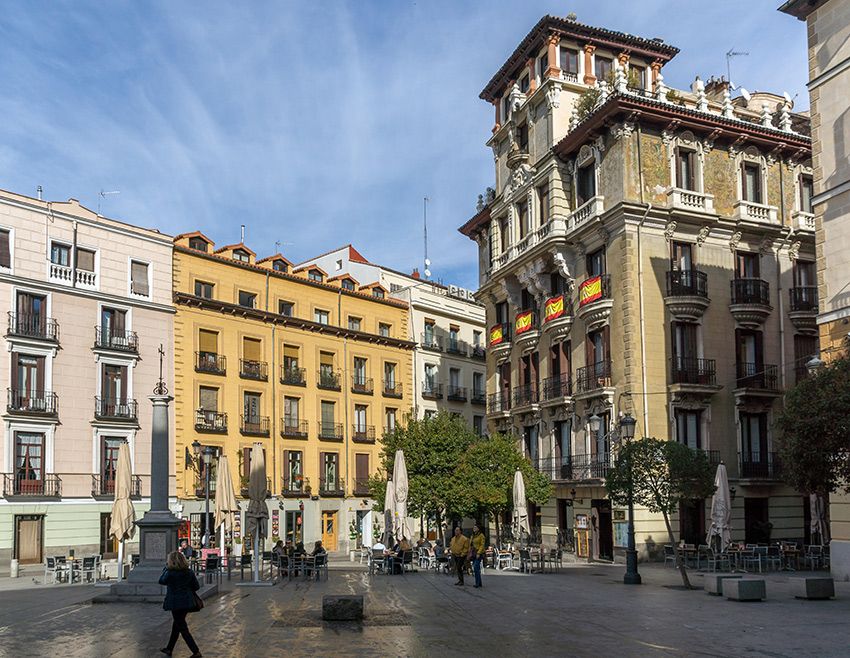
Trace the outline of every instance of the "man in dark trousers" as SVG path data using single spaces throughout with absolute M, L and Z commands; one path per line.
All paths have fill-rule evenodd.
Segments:
M 470 546 L 469 540 L 462 532 L 460 527 L 458 526 L 455 531 L 450 543 L 450 551 L 455 564 L 458 580 L 454 585 L 464 586 L 464 578 L 465 564 L 469 554 Z

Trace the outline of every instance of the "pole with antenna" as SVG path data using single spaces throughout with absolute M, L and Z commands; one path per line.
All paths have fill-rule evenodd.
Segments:
M 101 213 L 101 205 L 103 200 L 105 200 L 106 196 L 111 195 L 116 195 L 121 193 L 117 190 L 111 191 L 104 191 L 102 188 L 99 194 L 98 207 L 97 214 L 100 215 Z
M 727 78 L 730 88 L 734 89 L 737 85 L 733 83 L 731 75 L 731 59 L 734 57 L 745 56 L 749 56 L 749 52 L 737 51 L 733 48 L 726 52 L 727 74 Z
M 430 278 L 431 274 L 430 268 L 431 262 L 428 256 L 427 218 L 427 206 L 429 199 L 426 195 L 423 199 L 423 228 L 424 250 L 424 275 L 426 278 Z

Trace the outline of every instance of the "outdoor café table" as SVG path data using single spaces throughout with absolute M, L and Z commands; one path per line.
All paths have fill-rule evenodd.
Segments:
M 799 566 L 800 552 L 799 548 L 783 547 L 781 548 L 782 562 L 782 568 L 779 570 L 791 571 L 795 571 Z

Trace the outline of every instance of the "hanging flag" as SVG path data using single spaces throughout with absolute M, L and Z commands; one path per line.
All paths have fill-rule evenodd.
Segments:
M 547 300 L 545 306 L 545 322 L 548 322 L 563 316 L 565 312 L 565 304 L 564 295 L 562 294 Z
M 492 327 L 490 331 L 490 342 L 489 340 L 491 346 L 501 344 L 504 340 L 503 326 L 499 324 Z
M 596 276 L 584 281 L 581 285 L 579 291 L 579 305 L 582 306 L 602 298 L 602 276 Z
M 528 331 L 533 328 L 533 311 L 529 310 L 517 314 L 515 318 L 515 333 L 518 335 Z

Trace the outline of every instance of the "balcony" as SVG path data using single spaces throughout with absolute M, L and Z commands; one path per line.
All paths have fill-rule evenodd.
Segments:
M 309 425 L 308 421 L 295 418 L 284 417 L 281 421 L 281 429 L 280 431 L 281 437 L 285 438 L 298 439 L 303 440 L 308 438 L 309 430 Z
M 761 224 L 778 224 L 778 213 L 776 207 L 763 204 L 740 200 L 735 204 L 732 217 L 738 221 L 744 221 L 753 222 Z
M 439 400 L 443 398 L 443 384 L 426 381 L 423 382 L 422 389 L 422 396 L 424 399 L 435 400 Z
M 763 323 L 772 311 L 770 304 L 770 292 L 768 282 L 755 278 L 737 278 L 730 281 L 731 291 L 731 298 L 730 311 L 735 319 L 742 327 L 757 328 Z
M 595 330 L 608 322 L 613 304 L 610 277 L 608 273 L 588 278 L 579 286 L 579 307 L 576 314 L 584 321 L 588 331 Z
M 492 326 L 489 335 L 489 349 L 498 363 L 502 362 L 508 358 L 511 350 L 511 325 L 508 323 L 500 323 Z
M 334 497 L 344 496 L 344 486 L 341 478 L 337 477 L 326 477 L 328 476 L 320 478 L 319 494 L 323 496 Z
M 97 289 L 97 273 L 77 268 L 75 276 L 73 268 L 55 263 L 50 263 L 49 268 L 49 282 L 89 289 Z
M 696 270 L 673 270 L 666 273 L 666 289 L 665 304 L 674 318 L 685 321 L 696 321 L 701 318 L 710 302 L 707 293 L 707 274 Z
M 306 368 L 290 367 L 282 365 L 280 369 L 280 383 L 284 385 L 293 386 L 306 386 Z
M 369 482 L 368 478 L 354 478 L 354 488 L 353 495 L 358 496 L 370 496 Z
M 352 441 L 356 443 L 373 444 L 375 443 L 376 439 L 375 427 L 370 425 L 364 425 L 354 424 L 352 427 Z
M 59 342 L 59 326 L 57 321 L 42 314 L 8 312 L 8 318 L 7 337 L 22 338 L 55 342 Z
M 201 373 L 224 375 L 226 374 L 226 356 L 211 352 L 199 351 L 195 353 L 195 371 Z
M 569 373 L 563 373 L 543 380 L 543 405 L 561 403 L 572 395 L 572 381 Z
M 715 467 L 721 463 L 722 459 L 719 450 L 710 450 L 698 448 L 694 448 L 695 451 L 703 453 L 711 466 Z
M 568 464 L 559 464 L 559 473 L 566 481 L 577 481 L 604 480 L 613 463 L 609 454 L 577 454 L 568 458 Z
M 560 458 L 548 458 L 538 459 L 535 465 L 537 471 L 548 477 L 552 481 L 568 481 L 572 479 L 572 461 L 570 457 L 562 457 Z
M 537 384 L 533 382 L 521 385 L 520 385 L 514 390 L 513 397 L 513 406 L 514 410 L 535 405 L 538 403 L 538 395 Z
M 600 390 L 611 387 L 612 376 L 610 360 L 603 360 L 587 366 L 580 368 L 576 371 L 576 395 L 588 394 L 592 394 Z
M 800 286 L 789 289 L 790 303 L 789 317 L 793 325 L 799 330 L 805 333 L 816 333 L 816 318 L 818 311 L 818 290 L 816 286 Z
M 258 381 L 268 381 L 268 362 L 251 360 L 240 359 L 240 378 Z
M 328 369 L 320 369 L 317 374 L 317 388 L 324 390 L 341 391 L 341 376 L 339 372 Z
M 249 415 L 250 416 L 240 415 L 240 431 L 242 435 L 251 436 L 268 437 L 270 434 L 270 417 Z
M 339 423 L 330 422 L 319 420 L 317 425 L 318 427 L 318 436 L 319 440 L 341 442 L 343 439 L 343 425 Z
M 814 213 L 799 210 L 792 213 L 792 222 L 795 227 L 800 230 L 811 232 L 815 232 L 815 217 Z
M 3 496 L 7 498 L 16 496 L 47 497 L 52 497 L 57 498 L 61 496 L 61 479 L 58 475 L 52 474 L 43 475 L 40 479 L 27 479 L 18 474 L 3 474 Z
M 743 389 L 775 395 L 779 395 L 778 368 L 776 365 L 767 365 L 759 363 L 743 362 L 736 363 L 736 389 Z
M 401 383 L 394 381 L 390 381 L 384 380 L 383 385 L 383 395 L 384 397 L 400 399 L 403 397 L 403 389 Z
M 475 405 L 482 406 L 486 405 L 486 392 L 483 390 L 475 390 L 473 389 L 470 400 L 471 404 Z
M 684 384 L 688 385 L 714 387 L 716 384 L 716 363 L 714 359 L 675 357 L 671 359 L 671 381 L 675 384 Z
M 494 416 L 508 416 L 511 408 L 511 400 L 510 391 L 503 391 L 498 393 L 493 393 L 488 396 L 487 403 L 487 414 Z
M 450 336 L 445 345 L 445 352 L 448 354 L 467 356 L 469 349 L 466 342 L 458 339 L 452 340 Z
M 300 498 L 308 495 L 305 489 L 304 478 L 300 475 L 296 475 L 292 477 L 283 477 L 281 480 L 281 495 L 284 497 Z
M 667 194 L 669 208 L 686 212 L 691 212 L 713 214 L 715 213 L 713 203 L 714 199 L 713 195 L 680 188 L 669 188 Z
M 133 354 L 138 354 L 139 348 L 137 332 L 129 331 L 104 330 L 104 328 L 97 326 L 96 331 L 94 349 L 107 350 Z
M 206 482 L 204 478 L 196 478 L 194 484 L 193 489 L 195 497 L 201 499 L 206 499 Z M 214 500 L 216 492 L 216 483 L 214 473 L 211 473 L 209 484 L 209 498 Z
M 539 322 L 536 310 L 532 309 L 526 309 L 518 312 L 515 316 L 514 329 L 514 344 L 525 353 L 533 350 L 537 344 L 540 335 Z
M 354 393 L 368 395 L 372 395 L 374 388 L 373 379 L 365 377 L 365 375 L 358 375 L 356 374 L 352 376 L 351 391 Z
M 138 417 L 138 405 L 136 400 L 132 399 L 119 399 L 108 397 L 95 397 L 95 418 L 100 420 L 136 422 Z
M 451 401 L 460 402 L 467 402 L 467 391 L 465 387 L 455 386 L 450 384 L 447 388 L 447 400 Z
M 739 477 L 743 479 L 780 479 L 782 470 L 781 463 L 778 454 L 770 452 L 765 453 L 757 452 L 750 453 L 739 453 Z
M 58 416 L 58 397 L 56 393 L 41 391 L 21 391 L 13 389 L 7 389 L 7 410 L 9 413 L 16 414 L 40 416 Z
M 222 434 L 227 433 L 228 427 L 228 421 L 226 413 L 213 410 L 197 409 L 195 413 L 195 431 L 203 433 L 217 433 Z
M 240 488 L 240 496 L 243 498 L 249 498 L 249 477 L 244 475 L 241 479 Z M 266 498 L 271 498 L 271 479 L 266 477 Z M 214 488 L 212 481 L 211 482 L 211 490 Z M 211 497 L 214 497 L 214 492 L 211 492 Z
M 470 350 L 469 354 L 470 358 L 483 361 L 486 360 L 486 350 L 483 346 L 479 345 L 473 345 Z
M 542 321 L 542 329 L 544 333 L 550 334 L 550 342 L 555 342 L 562 341 L 569 338 L 571 328 L 573 320 L 571 303 L 569 297 L 565 294 L 561 294 L 548 299 L 545 304 Z
M 441 352 L 443 348 L 442 345 L 442 338 L 435 335 L 431 332 L 425 332 L 421 334 L 421 341 L 420 343 L 422 348 L 430 351 Z
M 101 474 L 92 474 L 92 485 L 91 494 L 93 498 L 99 498 L 114 497 L 115 491 L 115 479 Z M 131 498 L 137 498 L 141 497 L 141 477 L 134 474 L 131 478 L 131 489 L 130 494 Z
M 570 220 L 571 228 L 576 229 L 597 217 L 602 215 L 604 211 L 604 196 L 597 195 L 590 199 L 571 213 Z

